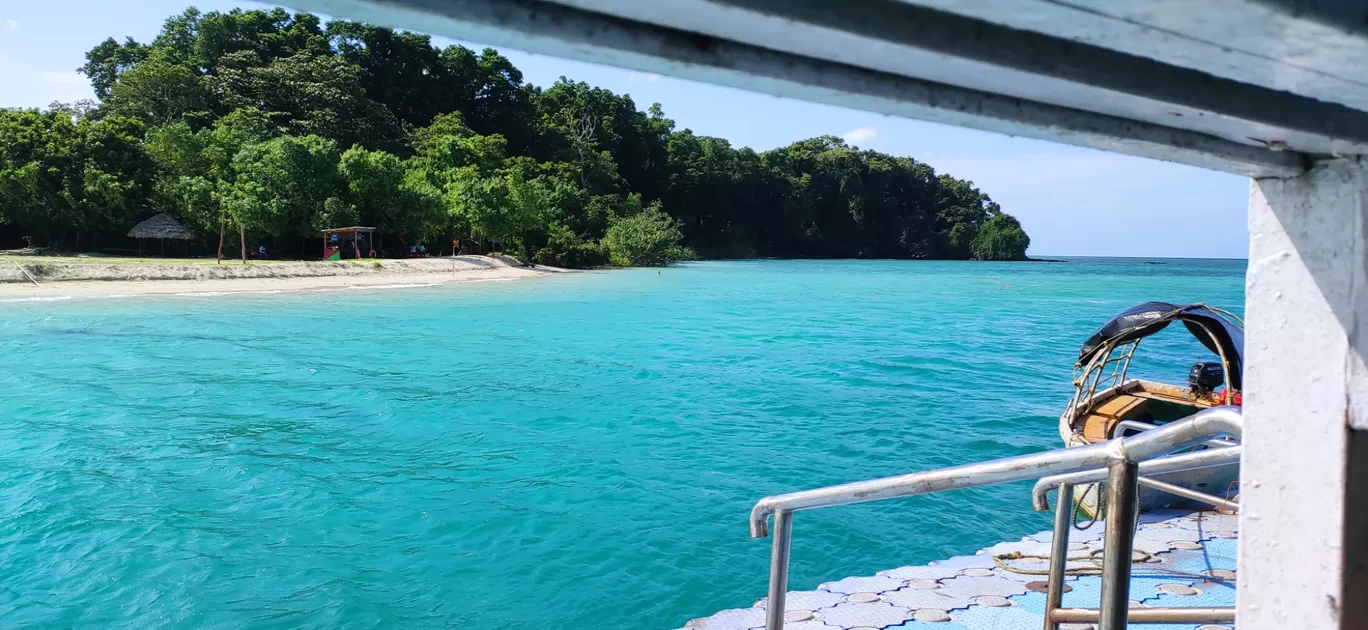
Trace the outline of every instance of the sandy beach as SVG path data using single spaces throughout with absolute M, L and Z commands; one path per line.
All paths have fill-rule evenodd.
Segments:
M 210 260 L 168 260 L 7 256 L 0 256 L 0 302 L 25 300 L 179 294 L 205 294 L 348 289 L 346 288 L 420 286 L 536 278 L 568 271 L 551 267 L 523 267 L 510 258 L 485 256 L 333 262 L 305 261 L 224 262 L 221 266 Z

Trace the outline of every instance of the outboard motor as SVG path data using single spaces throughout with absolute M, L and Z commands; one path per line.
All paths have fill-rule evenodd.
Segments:
M 1191 367 L 1188 378 L 1189 388 L 1195 392 L 1203 394 L 1210 394 L 1224 384 L 1224 374 L 1222 365 L 1218 362 L 1197 362 Z

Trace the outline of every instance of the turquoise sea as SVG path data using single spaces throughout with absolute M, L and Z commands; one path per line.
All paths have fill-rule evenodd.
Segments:
M 754 501 L 768 494 L 1056 448 L 1056 418 L 1069 397 L 1072 365 L 1082 340 L 1114 313 L 1144 300 L 1201 301 L 1240 310 L 1245 261 L 1078 259 L 1065 263 L 830 261 L 703 262 L 662 270 L 626 270 L 454 287 L 230 296 L 0 303 L 0 626 L 51 628 L 312 628 L 669 629 L 724 608 L 748 606 L 764 595 L 769 542 L 748 539 L 746 517 Z M 960 553 L 1048 528 L 1048 516 L 1031 513 L 1027 485 L 1016 485 L 796 514 L 792 588 Z M 1181 383 L 1191 362 L 1208 357 L 1180 328 L 1156 336 L 1138 370 Z

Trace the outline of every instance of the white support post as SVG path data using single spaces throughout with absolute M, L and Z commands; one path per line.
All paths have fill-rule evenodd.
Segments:
M 1368 162 L 1346 158 L 1321 162 L 1300 178 L 1253 180 L 1249 206 L 1251 244 L 1246 296 L 1245 449 L 1242 466 L 1237 626 L 1242 630 L 1346 630 L 1367 622 L 1362 569 L 1365 507 L 1360 500 L 1368 477 L 1364 436 L 1368 434 L 1368 371 L 1364 367 L 1365 335 L 1359 320 L 1368 325 L 1368 238 L 1365 233 L 1368 198 Z

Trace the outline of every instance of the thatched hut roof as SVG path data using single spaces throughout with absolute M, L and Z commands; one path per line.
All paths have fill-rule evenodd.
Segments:
M 163 213 L 154 216 L 134 226 L 128 234 L 129 237 L 138 238 L 156 238 L 161 239 L 165 238 L 187 240 L 195 238 L 193 233 L 169 215 Z

